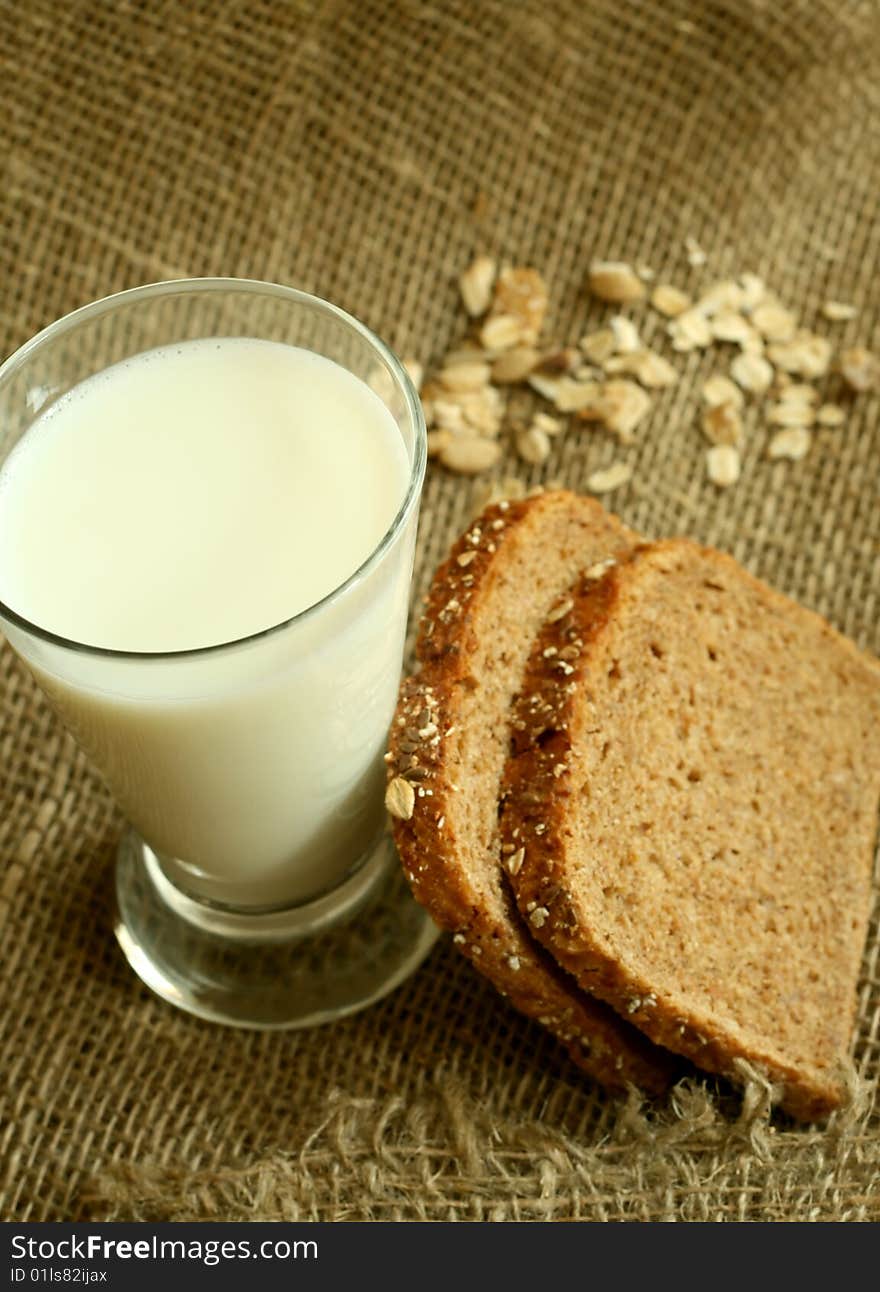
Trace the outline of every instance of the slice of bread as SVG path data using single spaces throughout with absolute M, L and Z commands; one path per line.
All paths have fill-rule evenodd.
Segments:
M 693 1059 L 700 1067 L 736 1079 L 738 1059 L 758 1065 L 783 1086 L 783 1108 L 806 1121 L 827 1115 L 843 1098 L 842 1070 L 854 1026 L 855 992 L 867 924 L 880 778 L 880 666 L 822 620 L 752 577 L 730 558 L 684 539 L 644 546 L 597 581 L 582 580 L 568 615 L 546 625 L 533 648 L 514 710 L 518 730 L 506 773 L 502 836 L 507 846 L 526 850 L 513 882 L 522 915 L 561 965 L 658 1043 Z
M 469 527 L 435 575 L 416 646 L 421 669 L 404 683 L 390 737 L 389 798 L 397 847 L 413 892 L 440 926 L 454 933 L 454 942 L 518 1009 L 541 1022 L 567 1044 L 575 1061 L 606 1086 L 619 1088 L 631 1081 L 652 1092 L 666 1088 L 673 1062 L 604 1004 L 583 993 L 529 936 L 518 915 L 501 871 L 498 808 L 500 781 L 510 744 L 509 708 L 521 682 L 532 639 L 581 569 L 628 552 L 636 537 L 593 500 L 554 490 L 520 502 L 491 506 Z

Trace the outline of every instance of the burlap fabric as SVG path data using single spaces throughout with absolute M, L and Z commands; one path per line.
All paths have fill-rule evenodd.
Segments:
M 551 336 L 574 338 L 602 314 L 583 292 L 584 267 L 594 254 L 632 259 L 683 285 L 747 268 L 763 274 L 811 322 L 825 297 L 861 302 L 861 317 L 834 334 L 879 341 L 880 17 L 876 4 L 841 0 L 717 0 L 713 3 L 327 0 L 323 3 L 4 0 L 0 7 L 3 112 L 0 261 L 3 353 L 66 310 L 115 289 L 170 276 L 222 274 L 278 279 L 327 296 L 362 317 L 402 352 L 437 356 L 461 327 L 454 278 L 477 248 L 541 267 L 552 286 Z M 827 1130 L 797 1129 L 770 1114 L 768 1092 L 753 1082 L 744 1102 L 696 1084 L 656 1112 L 596 1093 L 541 1031 L 515 1015 L 443 941 L 417 975 L 387 1001 L 347 1022 L 304 1033 L 265 1035 L 222 1030 L 178 1014 L 139 986 L 110 938 L 106 896 L 120 819 L 95 776 L 6 650 L 0 688 L 2 1080 L 0 1095 L 0 1211 L 5 1218 L 850 1218 L 880 1217 L 880 1117 L 872 1098 L 880 1064 L 880 942 L 875 912 L 861 979 L 857 1097 Z M 712 360 L 686 355 L 683 372 L 633 451 L 635 481 L 613 499 L 627 522 L 651 535 L 685 532 L 723 547 L 876 652 L 880 601 L 877 396 L 862 399 L 841 431 L 825 431 L 804 463 L 769 465 L 751 450 L 740 486 L 721 494 L 705 482 L 692 381 Z M 417 589 L 468 512 L 468 485 L 432 467 L 424 500 Z M 615 452 L 603 434 L 571 434 L 527 480 L 561 478 L 576 488 Z M 688 267 L 682 243 L 692 235 L 710 255 L 703 277 Z

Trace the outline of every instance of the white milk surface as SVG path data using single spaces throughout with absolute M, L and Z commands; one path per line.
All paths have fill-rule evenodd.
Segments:
M 389 529 L 405 494 L 410 465 L 398 428 L 382 401 L 362 381 L 323 357 L 280 343 L 232 338 L 181 343 L 129 359 L 82 383 L 37 420 L 0 470 L 0 600 L 35 624 L 78 643 L 132 652 L 187 650 L 231 642 L 281 623 L 332 592 L 367 559 Z M 381 829 L 381 756 L 399 676 L 413 540 L 412 524 L 370 576 L 298 623 L 255 641 L 184 659 L 113 659 L 50 646 L 10 628 L 9 635 L 101 771 L 132 822 L 159 853 L 184 863 L 177 876 L 195 893 L 241 905 L 273 905 L 301 899 L 338 882 Z
M 150 352 L 108 369 L 64 397 L 30 431 L 0 472 L 0 599 L 36 624 L 80 643 L 132 651 L 166 651 L 207 646 L 239 638 L 281 622 L 312 604 L 343 582 L 373 550 L 389 527 L 404 495 L 408 464 L 399 432 L 383 403 L 357 378 L 322 356 L 278 343 L 244 339 L 196 341 Z

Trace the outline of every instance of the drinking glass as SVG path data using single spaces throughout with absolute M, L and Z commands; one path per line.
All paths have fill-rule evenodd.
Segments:
M 200 279 L 151 284 L 89 304 L 48 327 L 0 366 L 0 464 L 54 402 L 87 378 L 122 360 L 189 339 L 241 337 L 288 343 L 329 358 L 366 383 L 383 400 L 397 427 L 410 464 L 405 494 L 388 532 L 350 577 L 308 609 L 238 641 L 167 652 L 102 649 L 60 637 L 0 602 L 0 627 L 105 780 L 130 823 L 117 849 L 115 934 L 132 968 L 158 995 L 193 1013 L 216 1021 L 263 1028 L 304 1026 L 342 1016 L 377 1000 L 414 971 L 438 933 L 409 895 L 387 831 L 382 758 L 400 676 L 419 502 L 426 461 L 426 435 L 419 400 L 400 362 L 379 338 L 336 306 L 286 286 L 236 279 Z M 129 524 L 161 527 L 164 516 L 133 506 Z M 272 552 L 267 562 L 309 560 L 309 552 Z

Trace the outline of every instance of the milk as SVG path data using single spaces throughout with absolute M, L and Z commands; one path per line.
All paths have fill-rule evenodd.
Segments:
M 36 626 L 87 647 L 150 654 L 117 656 L 69 649 L 7 625 L 8 635 L 101 771 L 123 809 L 177 882 L 197 896 L 252 907 L 294 903 L 332 887 L 371 849 L 383 825 L 381 756 L 398 684 L 412 555 L 413 523 L 402 527 L 386 555 L 325 604 L 317 606 L 366 562 L 392 526 L 405 495 L 411 466 L 392 414 L 368 386 L 329 359 L 277 342 L 226 338 L 187 342 L 138 355 L 81 383 L 37 419 L 0 469 L 0 601 Z M 311 608 L 315 608 L 288 626 L 242 642 Z

